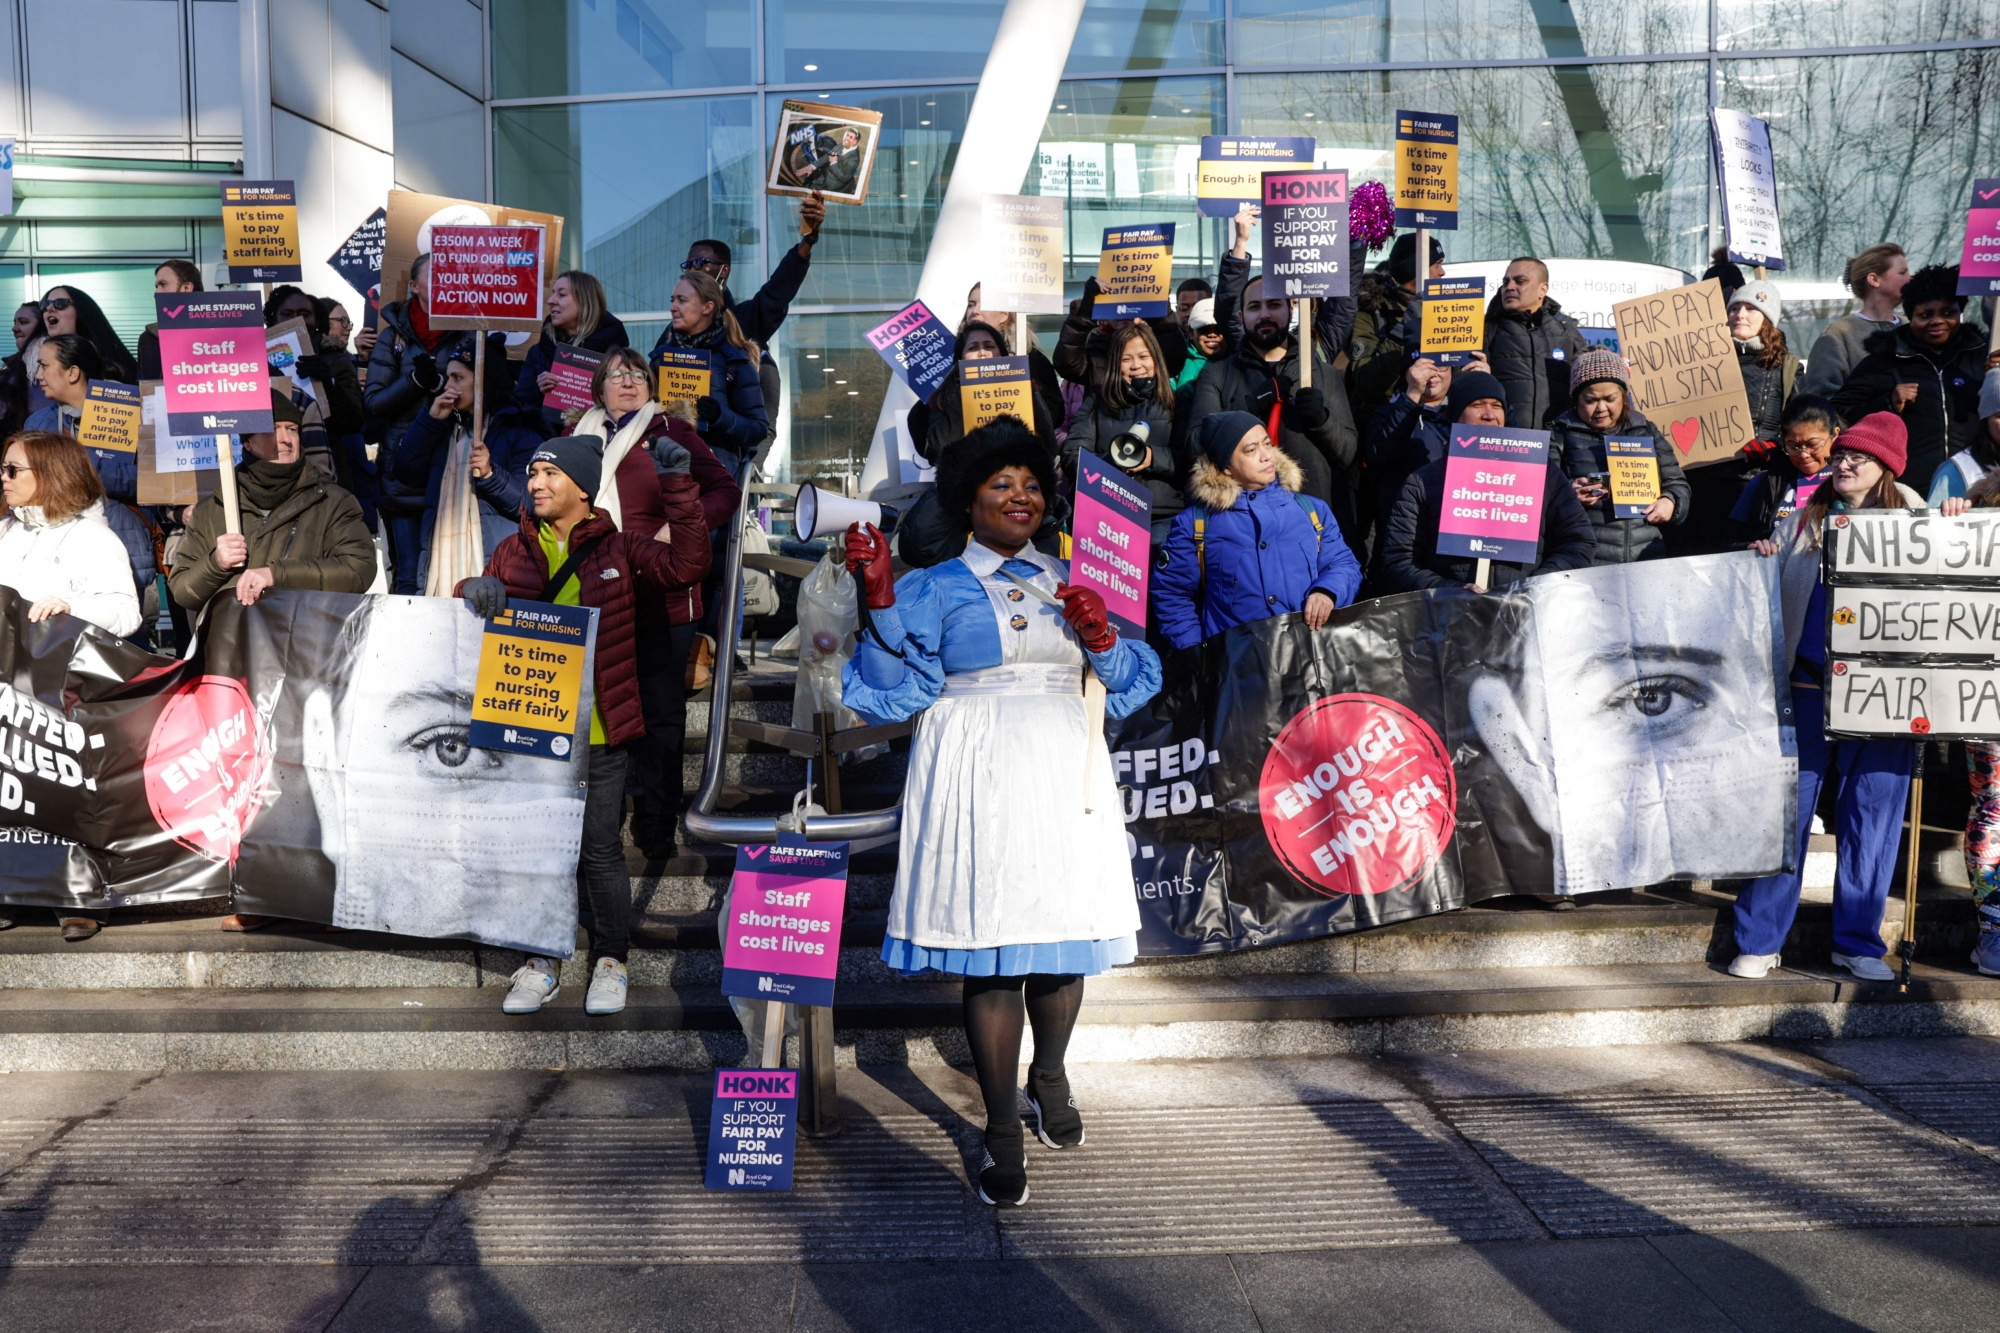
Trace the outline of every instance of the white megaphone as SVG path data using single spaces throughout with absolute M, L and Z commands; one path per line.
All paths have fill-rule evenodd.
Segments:
M 898 517 L 897 511 L 872 501 L 830 493 L 809 483 L 800 487 L 797 497 L 794 521 L 795 534 L 802 542 L 842 532 L 853 524 L 871 524 L 885 533 L 893 533 Z

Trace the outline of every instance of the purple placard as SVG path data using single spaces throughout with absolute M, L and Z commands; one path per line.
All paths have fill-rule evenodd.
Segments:
M 867 333 L 868 341 L 919 399 L 927 401 L 948 378 L 952 369 L 955 338 L 949 329 L 920 301 L 914 301 L 888 321 Z
M 797 1131 L 798 1075 L 797 1069 L 724 1069 L 716 1072 L 704 1185 L 709 1190 L 787 1190 L 792 1189 Z
M 1101 458 L 1087 452 L 1079 455 L 1073 522 L 1070 583 L 1099 592 L 1120 635 L 1137 638 L 1145 637 L 1151 538 L 1151 495 L 1144 487 Z
M 1501 427 L 1456 425 L 1452 427 L 1436 551 L 1440 554 L 1497 560 L 1531 566 L 1537 562 L 1543 497 L 1549 473 L 1549 432 Z
M 831 1005 L 837 969 L 848 860 L 848 843 L 809 843 L 796 836 L 781 838 L 777 844 L 739 846 L 723 950 L 722 994 L 734 997 L 821 1006 Z
M 1957 290 L 1959 295 L 1982 296 L 2000 293 L 2000 178 L 1984 178 L 1975 181 L 1968 215 Z

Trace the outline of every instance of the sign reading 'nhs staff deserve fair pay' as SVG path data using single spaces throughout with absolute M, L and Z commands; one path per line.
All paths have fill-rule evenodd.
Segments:
M 568 760 L 581 735 L 587 740 L 588 694 L 585 688 L 596 614 L 594 609 L 517 601 L 486 621 L 471 713 L 470 743 L 473 747 Z
M 798 1071 L 781 1069 L 738 1069 L 717 1071 L 712 1108 L 704 1186 L 709 1189 L 740 1190 L 791 1190 L 796 1147 Z
M 1514 428 L 1455 425 L 1451 434 L 1437 548 L 1438 554 L 1496 560 L 1532 567 L 1538 561 L 1543 495 L 1549 471 L 1549 432 Z
M 788 836 L 771 845 L 739 846 L 731 892 L 721 987 L 724 996 L 818 1006 L 832 1004 L 849 861 L 849 843 L 814 843 Z

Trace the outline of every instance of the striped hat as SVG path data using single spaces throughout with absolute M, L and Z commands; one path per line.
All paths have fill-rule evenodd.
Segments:
M 1581 388 L 1596 382 L 1613 381 L 1629 392 L 1629 368 L 1625 360 L 1618 354 L 1602 348 L 1593 348 L 1573 360 L 1570 382 L 1570 392 L 1573 398 Z

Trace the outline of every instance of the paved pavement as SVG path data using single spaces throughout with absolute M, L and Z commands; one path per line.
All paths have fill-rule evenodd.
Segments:
M 706 1080 L 681 1075 L 590 1072 L 267 1074 L 0 1074 L 0 1329 L 916 1329 L 1976 1329 L 2000 1324 L 2000 1040 L 1957 1038 L 1077 1066 L 1072 1073 L 1092 1134 L 1082 1152 L 1031 1154 L 1031 1205 L 996 1216 L 964 1187 L 976 1093 L 962 1070 L 843 1071 L 844 1133 L 803 1147 L 790 1196 L 722 1196 L 700 1189 Z

